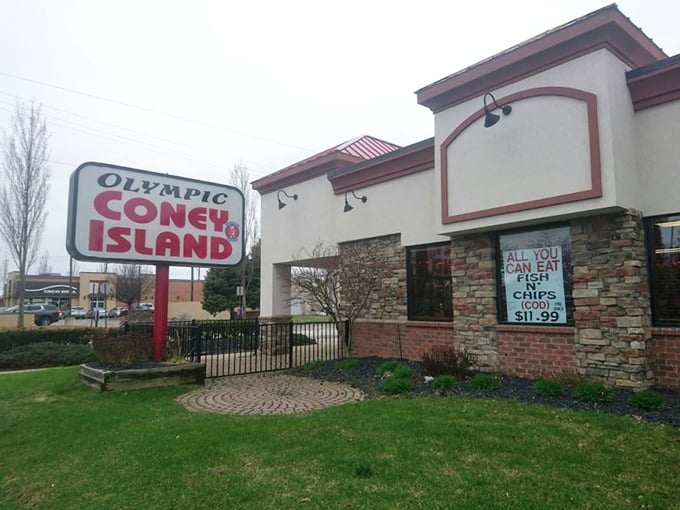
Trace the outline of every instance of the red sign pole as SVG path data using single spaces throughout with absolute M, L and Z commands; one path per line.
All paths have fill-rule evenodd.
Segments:
M 156 267 L 154 301 L 154 319 L 153 358 L 156 361 L 162 361 L 163 353 L 163 345 L 166 341 L 167 333 L 168 305 L 169 283 L 169 265 L 165 264 L 157 264 Z

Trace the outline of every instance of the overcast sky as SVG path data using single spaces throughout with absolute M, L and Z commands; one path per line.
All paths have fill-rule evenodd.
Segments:
M 204 1 L 144 0 L 0 0 L 0 129 L 7 131 L 16 100 L 41 102 L 51 136 L 49 214 L 40 254 L 48 253 L 52 271 L 68 274 L 68 255 L 65 248 L 68 178 L 76 167 L 89 160 L 225 183 L 234 164 L 245 163 L 253 180 L 335 145 L 365 133 L 404 146 L 434 135 L 431 111 L 417 104 L 414 91 L 445 76 L 607 4 L 589 0 L 539 1 L 457 1 L 345 0 L 340 2 L 287 0 Z M 621 0 L 618 8 L 671 56 L 680 53 L 680 2 L 669 0 Z M 172 268 L 171 277 L 188 277 L 188 269 Z M 79 270 L 95 270 L 99 264 L 78 262 Z M 0 258 L 10 257 L 8 249 L 0 240 Z

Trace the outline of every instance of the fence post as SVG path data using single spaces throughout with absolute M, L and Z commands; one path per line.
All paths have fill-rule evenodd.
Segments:
M 196 320 L 192 319 L 190 328 L 191 334 L 191 341 L 192 361 L 201 362 L 201 346 L 202 328 L 200 325 L 196 325 Z
M 346 352 L 346 357 L 351 357 L 351 349 L 349 345 L 350 335 L 350 323 L 349 319 L 344 319 L 344 331 L 342 347 L 344 353 Z
M 293 336 L 293 321 L 291 320 L 288 324 L 288 332 L 289 354 L 289 359 L 288 368 L 292 368 L 293 366 L 293 349 L 294 345 Z

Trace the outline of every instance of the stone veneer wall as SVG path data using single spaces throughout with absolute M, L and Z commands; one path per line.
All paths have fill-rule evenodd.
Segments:
M 343 277 L 342 288 L 350 293 L 353 287 L 361 289 L 365 287 L 367 281 L 373 277 L 376 281 L 376 290 L 368 301 L 367 306 L 361 313 L 360 318 L 386 320 L 405 320 L 407 316 L 406 263 L 406 249 L 400 245 L 400 234 L 391 235 L 357 241 L 343 243 L 339 244 L 340 261 Z
M 653 356 L 651 349 L 651 310 L 647 274 L 646 251 L 642 215 L 636 211 L 630 210 L 624 212 L 578 219 L 571 222 L 574 311 L 574 322 L 576 329 L 576 354 L 578 371 L 590 378 L 597 379 L 616 386 L 643 388 L 654 385 Z
M 399 357 L 416 360 L 422 359 L 422 354 L 437 344 L 452 345 L 451 322 L 407 321 L 407 288 L 406 249 L 401 246 L 399 234 L 340 244 L 341 263 L 345 274 L 349 274 L 360 280 L 375 276 L 377 280 L 377 288 L 368 305 L 354 325 L 352 333 L 353 355 L 358 356 Z M 348 285 L 357 284 L 355 280 Z
M 463 347 L 475 356 L 479 369 L 496 370 L 528 377 L 573 371 L 610 385 L 643 389 L 655 384 L 671 388 L 680 388 L 680 329 L 656 328 L 652 337 L 650 295 L 647 277 L 646 249 L 641 214 L 635 211 L 578 218 L 570 222 L 572 249 L 574 326 L 545 326 L 498 325 L 497 320 L 496 297 L 496 256 L 493 236 L 487 233 L 463 235 L 454 239 L 451 244 L 453 323 L 411 322 L 406 321 L 406 268 L 405 249 L 399 246 L 399 236 L 389 236 L 357 242 L 372 256 L 364 270 L 380 276 L 379 288 L 364 316 L 354 324 L 354 354 L 358 356 L 404 357 L 410 359 L 422 359 L 422 354 L 434 345 L 453 345 Z
M 454 239 L 451 246 L 452 272 L 453 335 L 455 344 L 460 348 L 464 348 L 475 357 L 479 368 L 494 369 L 499 367 L 498 351 L 496 293 L 496 277 L 495 248 L 492 236 L 488 233 L 463 235 Z

